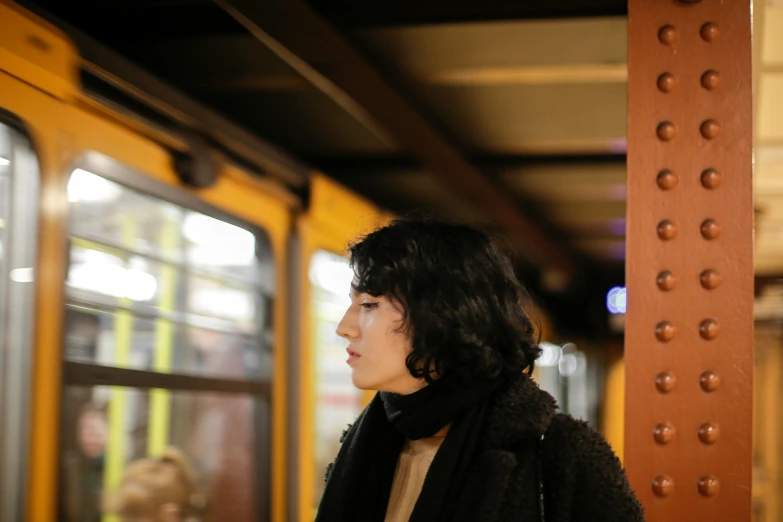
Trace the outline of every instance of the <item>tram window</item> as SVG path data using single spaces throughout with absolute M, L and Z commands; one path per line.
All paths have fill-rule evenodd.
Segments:
M 69 306 L 89 311 L 98 321 L 93 363 L 125 368 L 232 378 L 263 379 L 270 375 L 273 283 L 272 254 L 267 236 L 139 192 L 83 169 L 75 169 L 68 182 L 71 242 L 67 286 Z M 210 364 L 204 360 L 219 354 L 224 359 L 234 357 L 249 363 L 243 373 L 221 370 L 226 365 Z M 65 360 L 86 362 L 79 347 L 71 345 L 66 337 Z
M 253 231 L 136 190 L 95 174 L 86 166 L 71 173 L 68 185 L 70 243 L 66 287 L 64 390 L 61 440 L 60 519 L 67 521 L 99 520 L 117 522 L 110 514 L 100 512 L 107 493 L 115 491 L 129 464 L 143 458 L 157 458 L 171 444 L 185 453 L 200 477 L 198 486 L 209 507 L 201 521 L 263 522 L 270 518 L 270 391 L 273 372 L 273 347 L 274 262 L 268 237 L 261 231 Z M 120 170 L 99 172 L 131 182 L 145 179 L 104 157 L 95 164 Z
M 39 189 L 39 166 L 30 142 L 18 132 L 0 123 L 0 426 L 13 426 L 15 429 L 0 429 L 0 520 L 19 520 L 23 518 L 22 505 L 28 439 L 29 390 L 33 335 L 34 293 L 34 276 Z
M 336 334 L 336 327 L 350 303 L 349 292 L 353 274 L 344 258 L 320 249 L 315 253 L 310 261 L 309 276 L 311 287 L 312 346 L 314 357 L 314 412 L 315 416 L 313 429 L 315 478 L 313 504 L 316 508 L 323 491 L 323 474 L 326 467 L 334 458 L 339 448 L 339 439 L 346 426 L 354 421 L 361 411 L 362 393 L 352 385 L 350 368 L 345 364 L 347 343 Z
M 250 395 L 221 393 L 168 391 L 156 389 L 150 391 L 119 387 L 68 387 L 65 391 L 66 412 L 64 416 L 61 467 L 60 519 L 66 521 L 99 521 L 106 515 L 106 501 L 116 491 L 126 469 L 132 462 L 149 457 L 158 458 L 166 447 L 175 447 L 184 453 L 195 473 L 199 512 L 203 512 L 200 522 L 237 521 L 241 522 L 262 520 L 262 506 L 268 506 L 268 496 L 269 486 L 269 473 L 258 471 L 256 462 L 269 462 L 269 430 L 258 430 L 257 417 L 267 415 L 268 403 Z

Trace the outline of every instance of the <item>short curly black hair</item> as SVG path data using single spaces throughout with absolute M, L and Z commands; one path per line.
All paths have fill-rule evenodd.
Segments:
M 350 264 L 355 274 L 353 290 L 377 297 L 384 296 L 400 307 L 403 314 L 401 329 L 411 340 L 412 350 L 405 363 L 413 376 L 432 382 L 431 370 L 465 384 L 502 377 L 510 378 L 523 372 L 531 373 L 540 353 L 533 323 L 532 300 L 515 275 L 510 259 L 487 234 L 470 226 L 427 219 L 399 219 L 349 244 Z

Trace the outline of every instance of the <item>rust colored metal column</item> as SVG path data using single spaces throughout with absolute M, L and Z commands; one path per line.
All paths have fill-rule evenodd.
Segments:
M 749 0 L 629 0 L 628 236 L 627 279 L 629 301 L 626 328 L 626 425 L 625 462 L 632 485 L 643 502 L 649 522 L 701 520 L 735 522 L 750 521 L 751 506 L 752 334 L 753 330 L 751 8 Z

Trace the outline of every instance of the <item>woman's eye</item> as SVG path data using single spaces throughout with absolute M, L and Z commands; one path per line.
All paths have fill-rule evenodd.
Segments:
M 378 303 L 366 302 L 365 303 L 361 303 L 361 307 L 365 310 L 370 310 L 378 307 Z

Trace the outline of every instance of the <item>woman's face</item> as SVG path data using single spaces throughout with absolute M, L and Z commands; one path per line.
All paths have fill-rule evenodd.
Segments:
M 426 385 L 425 380 L 413 378 L 406 365 L 406 357 L 413 350 L 410 341 L 404 333 L 398 331 L 402 324 L 402 311 L 385 297 L 376 297 L 363 293 L 358 293 L 351 289 L 351 304 L 337 328 L 337 334 L 349 341 L 347 350 L 348 362 L 352 369 L 352 382 L 358 388 L 364 390 L 374 390 L 405 394 L 413 393 Z

